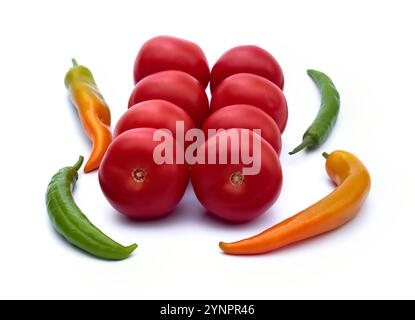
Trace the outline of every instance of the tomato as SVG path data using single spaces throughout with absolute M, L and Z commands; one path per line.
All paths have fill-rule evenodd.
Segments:
M 204 123 L 202 128 L 206 137 L 208 137 L 208 129 L 229 129 L 233 128 L 260 129 L 261 131 L 261 137 L 265 139 L 274 149 L 279 156 L 281 152 L 281 146 L 282 144 L 280 131 L 277 125 L 273 119 L 259 108 L 249 105 L 240 104 L 225 107 L 218 110 L 209 116 Z
M 210 69 L 205 55 L 199 46 L 192 42 L 174 37 L 168 36 L 158 36 L 147 41 L 141 48 L 136 58 L 134 68 L 134 78 L 135 84 L 142 79 L 151 74 L 162 71 L 169 70 L 179 70 L 188 73 L 198 80 L 206 88 L 210 79 Z
M 282 91 L 284 86 L 284 76 L 281 67 L 274 57 L 267 51 L 257 46 L 250 45 L 236 47 L 229 50 L 222 55 L 215 64 L 212 69 L 211 74 L 210 90 L 213 92 L 215 88 L 219 85 L 221 81 L 232 75 L 240 73 L 252 73 L 263 77 L 269 80 L 279 87 Z
M 157 99 L 166 100 L 178 106 L 187 112 L 197 127 L 200 127 L 207 116 L 209 112 L 209 102 L 205 91 L 201 84 L 193 77 L 181 71 L 174 71 L 170 70 L 153 74 L 145 78 L 137 83 L 130 97 L 128 105 L 130 107 L 140 102 L 148 100 Z
M 183 122 L 183 134 L 194 127 L 193 121 L 190 117 L 184 110 L 169 102 L 164 100 L 149 100 L 137 104 L 128 109 L 119 120 L 114 130 L 114 138 L 126 131 L 137 128 L 143 128 L 168 129 L 176 139 L 176 124 L 179 120 Z
M 121 213 L 131 218 L 140 219 L 156 218 L 165 215 L 175 208 L 183 196 L 189 179 L 189 168 L 187 164 L 177 164 L 174 158 L 173 164 L 157 164 L 153 158 L 153 151 L 161 143 L 153 140 L 153 135 L 156 129 L 148 128 L 139 128 L 126 131 L 115 138 L 109 147 L 103 159 L 99 169 L 99 180 L 102 191 L 113 207 Z
M 288 115 L 288 110 L 286 100 L 281 90 L 274 84 L 270 81 L 262 77 L 256 75 L 245 73 L 241 73 L 239 74 L 233 75 L 223 80 L 213 93 L 211 101 L 211 111 L 213 112 L 223 107 L 236 104 L 249 104 L 260 108 L 273 118 L 279 127 L 281 133 L 283 133 L 286 126 Z
M 198 154 L 202 148 L 207 156 L 209 150 L 215 150 L 216 161 L 219 157 L 220 139 L 228 142 L 225 150 L 228 160 L 227 164 L 202 163 L 199 161 L 191 167 L 191 180 L 196 196 L 201 203 L 210 213 L 228 221 L 239 222 L 249 221 L 263 213 L 272 206 L 279 196 L 282 185 L 282 173 L 279 159 L 275 151 L 270 144 L 252 131 L 245 129 L 230 129 L 221 132 L 209 139 L 198 148 Z M 250 167 L 242 163 L 242 156 L 234 165 L 229 160 L 233 151 L 237 152 L 235 145 L 229 142 L 233 139 L 241 139 L 243 130 L 249 134 L 249 153 L 254 156 L 260 167 L 259 173 L 255 175 L 243 174 L 243 168 Z M 260 154 L 253 152 L 253 140 L 259 145 Z

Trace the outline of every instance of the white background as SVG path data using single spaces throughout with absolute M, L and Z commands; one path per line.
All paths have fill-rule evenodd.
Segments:
M 38 1 L 2 1 L 0 5 L 0 130 L 1 134 L 0 181 L 0 298 L 220 298 L 415 298 L 414 255 L 415 226 L 414 193 L 414 129 L 415 51 L 413 33 L 415 26 L 413 1 L 86 1 Z M 112 111 L 114 123 L 126 109 L 130 92 L 133 88 L 132 69 L 136 53 L 145 40 L 160 34 L 168 34 L 195 41 L 202 47 L 212 65 L 225 50 L 240 44 L 256 44 L 269 50 L 282 65 L 286 79 L 285 93 L 289 104 L 289 122 L 283 137 L 283 153 L 284 187 L 279 200 L 268 213 L 246 225 L 230 225 L 206 216 L 190 189 L 176 211 L 166 219 L 142 223 L 131 223 L 113 210 L 101 193 L 96 173 L 80 176 L 75 193 L 75 200 L 93 222 L 112 237 L 125 244 L 137 242 L 139 247 L 131 258 L 121 262 L 108 262 L 93 258 L 66 244 L 52 229 L 45 210 L 44 194 L 50 178 L 58 168 L 74 163 L 79 154 L 89 155 L 90 145 L 81 130 L 76 113 L 68 101 L 63 79 L 73 57 L 90 68 Z M 332 190 L 320 152 L 344 149 L 357 154 L 370 170 L 373 181 L 372 191 L 358 218 L 340 230 L 267 255 L 250 257 L 236 257 L 223 255 L 216 244 L 221 240 L 230 241 L 251 235 L 295 213 L 316 201 Z M 341 94 L 342 106 L 338 123 L 329 141 L 318 151 L 290 157 L 286 153 L 296 145 L 318 109 L 319 97 L 314 85 L 305 72 L 308 67 L 322 70 L 332 77 Z

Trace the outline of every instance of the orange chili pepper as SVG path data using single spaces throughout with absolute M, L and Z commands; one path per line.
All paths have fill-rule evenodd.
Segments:
M 80 65 L 73 59 L 73 66 L 68 72 L 65 77 L 65 86 L 69 91 L 71 100 L 76 107 L 84 130 L 93 143 L 91 154 L 84 168 L 84 172 L 89 172 L 98 168 L 103 157 L 112 139 L 112 135 L 110 129 L 111 117 L 109 108 L 98 89 L 92 74 L 88 68 Z
M 268 252 L 299 241 L 319 235 L 337 228 L 343 225 L 357 215 L 369 192 L 371 184 L 370 176 L 366 168 L 360 160 L 352 154 L 345 151 L 335 151 L 329 155 L 325 153 L 322 155 L 327 158 L 326 163 L 326 170 L 330 178 L 338 186 L 333 192 L 318 202 L 290 218 L 276 225 L 253 237 L 236 242 L 230 243 L 221 242 L 219 246 L 225 253 L 237 255 L 259 254 Z

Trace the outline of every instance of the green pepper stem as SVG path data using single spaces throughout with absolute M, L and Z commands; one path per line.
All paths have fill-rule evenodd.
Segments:
M 78 171 L 81 167 L 84 160 L 84 157 L 83 156 L 79 156 L 79 159 L 78 160 L 73 167 L 74 170 Z
M 326 160 L 329 156 L 330 155 L 326 152 L 323 152 L 322 155 Z
M 313 140 L 309 137 L 305 136 L 307 137 L 304 137 L 302 143 L 295 148 L 295 149 L 290 152 L 289 151 L 289 155 L 293 155 L 293 154 L 297 153 L 307 147 L 311 147 L 313 144 Z
M 78 66 L 78 65 L 77 61 L 73 58 L 72 60 L 73 66 L 74 67 Z

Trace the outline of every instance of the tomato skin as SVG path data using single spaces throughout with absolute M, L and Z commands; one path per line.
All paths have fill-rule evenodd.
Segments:
M 278 87 L 270 81 L 262 77 L 256 75 L 245 73 L 242 73 L 233 75 L 223 80 L 213 93 L 211 101 L 211 113 L 226 106 L 237 104 L 248 104 L 258 107 L 264 111 L 274 119 L 282 134 L 284 131 L 287 123 L 288 113 L 287 103 L 284 95 Z
M 187 164 L 167 164 L 157 165 L 153 159 L 153 150 L 161 142 L 153 141 L 154 128 L 139 128 L 126 131 L 113 140 L 106 153 L 99 169 L 99 180 L 102 191 L 113 207 L 122 214 L 134 219 L 145 219 L 161 217 L 165 215 L 175 208 L 183 196 L 189 180 L 189 168 Z M 137 181 L 132 177 L 136 169 L 145 171 L 144 181 Z
M 251 45 L 247 45 L 243 46 L 238 46 L 231 49 L 224 53 L 218 60 L 212 68 L 211 75 L 210 89 L 212 93 L 215 89 L 223 80 L 232 75 L 240 73 L 250 73 L 258 75 L 269 80 L 283 90 L 284 86 L 284 76 L 281 67 L 275 58 L 267 51 L 257 46 Z
M 134 66 L 134 82 L 135 84 L 148 75 L 162 71 L 169 70 L 179 70 L 187 73 L 200 81 L 203 87 L 206 88 L 210 79 L 210 71 L 207 59 L 201 48 L 196 44 L 190 41 L 170 36 L 159 36 L 151 39 L 144 43 L 139 52 L 136 58 Z
M 261 129 L 261 137 L 267 141 L 274 149 L 279 156 L 281 152 L 282 143 L 280 130 L 274 120 L 270 116 L 260 109 L 254 106 L 241 104 L 237 105 L 233 105 L 221 108 L 209 116 L 204 123 L 202 129 L 206 137 L 208 137 L 208 129 L 221 129 L 244 128 L 252 130 L 255 129 Z
M 211 213 L 223 219 L 234 222 L 243 222 L 248 221 L 260 215 L 270 208 L 277 199 L 280 193 L 282 185 L 282 173 L 279 159 L 275 150 L 271 147 L 269 143 L 253 132 L 249 130 L 250 139 L 260 139 L 261 147 L 261 169 L 258 175 L 244 175 L 241 185 L 232 184 L 231 179 L 234 174 L 242 171 L 243 164 L 206 164 L 196 163 L 191 168 L 191 181 L 196 195 L 201 204 Z M 241 129 L 229 129 L 214 136 L 209 139 L 202 145 L 198 148 L 205 148 L 205 153 L 210 148 L 217 145 L 217 137 L 225 134 L 240 137 Z M 229 160 L 232 148 L 228 147 L 227 151 Z M 252 141 L 250 144 L 250 152 L 252 152 Z
M 199 128 L 209 113 L 209 102 L 205 91 L 201 84 L 193 77 L 181 71 L 170 70 L 153 74 L 143 79 L 137 83 L 131 94 L 128 105 L 130 107 L 140 102 L 155 99 L 160 99 L 168 101 L 176 105 L 186 111 L 192 119 L 194 123 Z
M 149 100 L 137 104 L 128 109 L 121 117 L 115 127 L 113 135 L 114 138 L 126 131 L 137 128 L 145 128 L 166 129 L 170 130 L 176 139 L 176 121 L 183 121 L 184 127 L 184 134 L 190 129 L 194 128 L 194 123 L 188 114 L 182 109 L 170 102 L 163 100 Z

